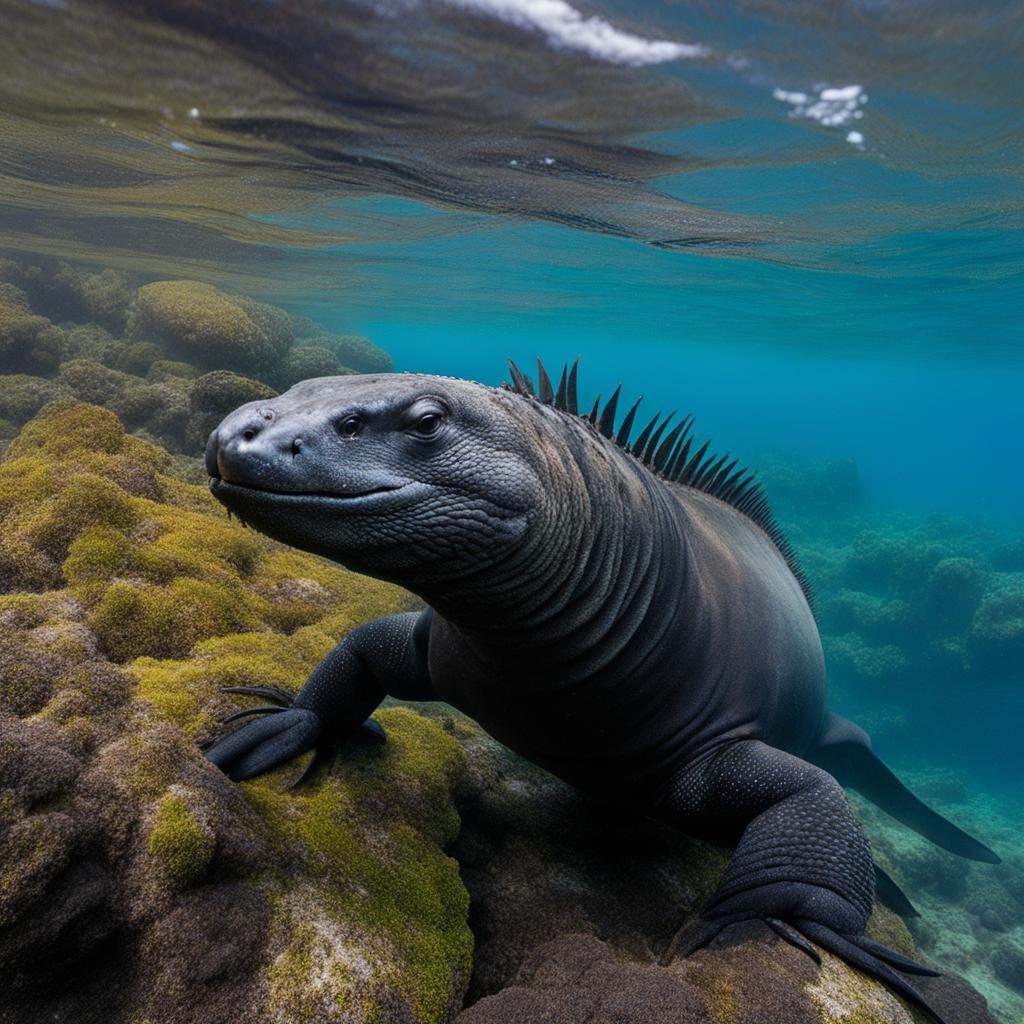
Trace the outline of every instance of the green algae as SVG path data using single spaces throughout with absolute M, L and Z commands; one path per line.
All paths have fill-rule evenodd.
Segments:
M 182 881 L 194 880 L 204 872 L 213 855 L 216 839 L 212 830 L 197 818 L 184 796 L 169 794 L 160 800 L 147 839 L 147 849 L 173 876 Z
M 908 1024 L 912 1019 L 899 1001 L 882 985 L 848 966 L 829 954 L 822 953 L 822 963 L 813 980 L 803 989 L 811 999 L 820 1016 L 821 1024 Z
M 453 968 L 463 982 L 468 979 L 472 956 L 472 936 L 467 926 L 468 896 L 460 880 L 457 864 L 439 850 L 438 836 L 453 837 L 459 823 L 449 797 L 462 763 L 461 747 L 437 726 L 408 709 L 386 709 L 378 713 L 389 737 L 380 755 L 341 764 L 337 774 L 305 794 L 282 793 L 263 779 L 245 784 L 246 793 L 273 828 L 280 852 L 297 851 L 299 869 L 309 878 L 331 883 L 323 906 L 332 921 L 358 933 L 362 941 L 396 967 L 387 973 L 390 984 L 409 1001 L 421 1021 L 445 1021 L 451 997 Z

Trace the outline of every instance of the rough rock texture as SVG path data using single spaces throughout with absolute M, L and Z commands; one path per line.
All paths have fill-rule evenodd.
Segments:
M 0 448 L 48 402 L 66 396 L 112 409 L 130 431 L 153 440 L 176 453 L 201 456 L 209 432 L 223 416 L 241 403 L 273 395 L 308 377 L 392 370 L 391 356 L 362 336 L 335 336 L 307 318 L 194 281 L 157 281 L 138 287 L 121 271 L 81 269 L 55 260 L 26 264 L 0 258 Z
M 163 1022 L 446 1021 L 458 1009 L 470 970 L 472 938 L 466 924 L 467 898 L 455 862 L 442 851 L 459 827 L 451 796 L 464 765 L 460 747 L 442 728 L 405 708 L 378 712 L 391 742 L 375 749 L 352 745 L 333 777 L 296 793 L 283 788 L 299 766 L 239 787 L 204 760 L 197 744 L 213 736 L 216 719 L 239 705 L 218 687 L 257 684 L 296 687 L 337 638 L 362 620 L 406 608 L 405 594 L 280 546 L 228 522 L 205 491 L 170 476 L 167 453 L 125 433 L 112 412 L 66 401 L 49 405 L 11 444 L 0 467 L 0 965 L 2 1022 Z
M 249 374 L 274 373 L 291 346 L 293 339 L 291 321 L 284 311 L 245 297 L 229 295 L 207 284 L 190 281 L 163 281 L 147 284 L 138 290 L 129 329 L 132 336 L 140 340 L 156 340 L 164 344 L 170 353 L 207 369 L 226 369 Z
M 467 754 L 470 772 L 459 803 L 464 826 L 453 849 L 471 896 L 470 919 L 476 939 L 473 979 L 459 1024 L 721 1024 L 765 1024 L 905 1024 L 919 1019 L 888 991 L 826 954 L 821 968 L 755 922 L 727 931 L 712 947 L 689 959 L 671 958 L 661 965 L 676 930 L 694 924 L 696 911 L 715 886 L 729 853 L 689 839 L 669 829 L 587 799 L 505 750 L 460 717 L 449 719 Z M 979 994 L 954 975 L 921 984 L 931 1002 L 951 1024 L 985 1024 L 992 1021 Z M 877 908 L 868 931 L 874 938 L 914 956 L 913 943 L 902 922 L 885 908 Z

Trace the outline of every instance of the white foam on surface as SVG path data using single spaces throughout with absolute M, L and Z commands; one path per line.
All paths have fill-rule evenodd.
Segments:
M 705 56 L 710 51 L 704 45 L 645 38 L 619 29 L 603 18 L 585 15 L 564 0 L 446 0 L 450 5 L 492 17 L 517 27 L 543 33 L 553 48 L 582 52 L 593 58 L 612 63 L 639 66 L 662 63 L 679 59 Z
M 819 86 L 811 93 L 774 88 L 773 96 L 776 100 L 791 105 L 790 116 L 807 118 L 816 121 L 826 127 L 845 127 L 853 121 L 862 119 L 864 115 L 862 108 L 869 98 L 860 84 L 852 84 L 839 87 Z M 859 131 L 849 131 L 845 139 L 852 144 L 862 147 L 865 135 Z

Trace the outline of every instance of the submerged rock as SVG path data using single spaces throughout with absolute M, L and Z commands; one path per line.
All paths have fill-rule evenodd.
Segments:
M 225 369 L 258 376 L 273 375 L 293 343 L 292 323 L 284 310 L 241 296 L 229 295 L 208 284 L 191 281 L 160 281 L 145 285 L 138 290 L 129 330 L 132 336 L 141 341 L 157 340 L 172 355 L 208 369 Z
M 669 828 L 586 798 L 507 751 L 459 715 L 449 723 L 467 753 L 470 773 L 459 804 L 464 826 L 453 849 L 471 898 L 470 917 L 477 943 L 467 1007 L 457 1024 L 719 1024 L 725 1020 L 734 1024 L 908 1024 L 919 1019 L 888 990 L 826 953 L 821 968 L 758 922 L 730 928 L 709 948 L 687 959 L 667 954 L 676 931 L 695 924 L 700 905 L 712 892 L 728 858 L 728 851 L 690 839 Z M 953 975 L 920 984 L 928 1000 L 952 1024 L 994 1024 L 980 995 Z M 917 957 L 906 926 L 890 911 L 877 905 L 868 930 L 872 938 Z
M 447 1021 L 458 1008 L 469 976 L 472 938 L 466 923 L 467 899 L 456 864 L 442 851 L 459 827 L 451 796 L 463 769 L 461 749 L 439 726 L 404 708 L 383 709 L 377 714 L 391 741 L 381 749 L 350 748 L 335 775 L 299 792 L 283 788 L 301 765 L 240 787 L 203 759 L 198 744 L 213 736 L 218 718 L 239 705 L 219 687 L 243 684 L 297 687 L 338 636 L 365 619 L 405 608 L 409 599 L 401 592 L 275 544 L 225 520 L 206 491 L 170 476 L 167 453 L 125 433 L 112 412 L 67 401 L 51 405 L 16 437 L 0 467 L 0 546 L 21 574 L 5 579 L 0 614 L 0 965 L 5 988 L 0 1021 L 266 1022 L 369 1020 Z

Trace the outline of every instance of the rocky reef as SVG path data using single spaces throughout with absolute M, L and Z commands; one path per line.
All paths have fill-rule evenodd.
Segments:
M 273 395 L 308 377 L 391 371 L 391 357 L 368 339 L 357 335 L 334 335 L 308 318 L 244 296 L 230 295 L 207 283 L 177 280 L 140 282 L 112 269 L 88 271 L 55 260 L 25 264 L 0 257 L 0 444 L 48 402 L 64 396 L 115 410 L 129 431 L 151 438 L 176 453 L 198 455 L 212 425 L 240 403 Z
M 297 686 L 338 637 L 361 621 L 409 607 L 407 594 L 282 547 L 228 522 L 205 490 L 176 478 L 168 453 L 127 433 L 108 409 L 58 400 L 30 422 L 10 445 L 0 466 L 0 819 L 0 976 L 5 980 L 0 1019 L 7 1021 L 195 1021 L 449 1020 L 460 1006 L 471 968 L 472 939 L 457 864 L 443 851 L 459 827 L 452 796 L 465 767 L 461 748 L 441 727 L 408 709 L 386 708 L 377 714 L 390 742 L 370 750 L 354 745 L 332 777 L 305 791 L 286 789 L 292 769 L 238 787 L 205 761 L 199 748 L 236 703 L 219 688 L 234 685 Z

